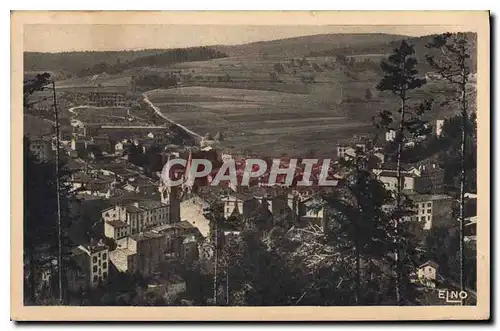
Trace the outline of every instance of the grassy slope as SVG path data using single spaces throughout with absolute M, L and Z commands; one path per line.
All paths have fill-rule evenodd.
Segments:
M 376 93 L 370 101 L 363 100 L 366 89 L 373 89 L 382 76 L 376 65 L 368 70 L 359 70 L 353 74 L 344 68 L 327 68 L 320 72 L 314 71 L 311 66 L 296 68 L 287 66 L 291 57 L 300 57 L 311 52 L 319 52 L 337 47 L 347 50 L 353 54 L 367 54 L 375 51 L 390 52 L 398 43 L 401 36 L 385 35 L 345 35 L 319 35 L 234 46 L 219 46 L 217 50 L 229 53 L 231 57 L 207 61 L 180 63 L 167 67 L 157 67 L 135 68 L 118 75 L 102 75 L 97 79 L 101 85 L 112 85 L 118 82 L 127 84 L 131 76 L 153 72 L 158 74 L 173 73 L 180 75 L 190 74 L 191 78 L 184 80 L 184 86 L 193 86 L 285 92 L 290 94 L 270 93 L 275 96 L 272 102 L 265 102 L 266 92 L 247 91 L 248 96 L 256 93 L 264 102 L 246 102 L 246 108 L 240 105 L 244 99 L 233 90 L 223 90 L 226 95 L 223 104 L 218 99 L 221 90 L 207 89 L 194 93 L 173 92 L 168 100 L 154 100 L 159 103 L 171 103 L 162 106 L 169 116 L 199 133 L 225 131 L 231 138 L 228 144 L 239 145 L 249 148 L 281 150 L 296 149 L 302 151 L 311 149 L 334 150 L 334 143 L 349 137 L 354 133 L 366 133 L 371 131 L 371 118 L 381 110 L 394 108 L 394 99 L 389 95 Z M 414 95 L 414 102 L 436 96 L 443 99 L 443 83 L 432 82 Z M 452 107 L 437 107 L 428 119 L 434 119 L 452 115 L 456 110 Z M 285 65 L 285 72 L 279 75 L 280 82 L 272 82 L 269 75 L 276 63 Z M 415 43 L 418 57 L 422 57 L 428 37 L 420 37 L 410 40 Z M 308 57 L 309 61 L 321 65 L 330 65 L 334 62 L 331 56 Z M 314 74 L 316 83 L 306 85 L 300 81 L 300 76 Z M 90 81 L 89 77 L 63 82 L 69 84 L 84 84 Z M 346 127 L 339 126 L 332 117 L 343 118 L 343 122 L 352 124 Z M 217 79 L 227 75 L 232 79 L 226 82 Z
M 328 50 L 333 48 L 348 47 L 358 47 L 366 45 L 377 45 L 382 43 L 386 43 L 403 38 L 405 36 L 386 34 L 322 34 L 316 35 L 299 37 L 270 41 L 258 42 L 240 45 L 230 46 L 218 46 L 214 48 L 233 56 L 260 56 L 264 55 L 284 57 L 288 57 L 292 56 L 297 57 L 305 56 L 311 52 L 318 52 Z

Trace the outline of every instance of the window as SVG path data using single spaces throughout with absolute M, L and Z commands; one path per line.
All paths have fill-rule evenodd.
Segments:
M 427 207 L 431 207 L 431 203 L 429 202 L 427 205 Z
M 105 269 L 107 268 L 107 264 L 105 261 L 102 266 L 104 270 Z
M 107 258 L 107 254 L 105 253 L 104 252 L 102 258 L 105 259 Z
M 99 267 L 99 275 L 101 275 L 102 271 Z
M 419 219 L 422 221 L 425 221 L 425 216 L 423 216 Z
M 431 209 L 427 209 L 427 213 L 430 214 L 432 213 L 432 210 Z
M 94 283 L 97 282 L 98 278 L 97 275 L 94 275 L 93 280 Z
M 93 258 L 93 263 L 96 263 L 97 262 L 97 258 L 95 255 Z
M 93 271 L 94 273 L 97 272 L 97 267 L 95 264 L 93 267 Z
M 431 216 L 427 216 L 427 220 L 431 220 Z
M 107 278 L 107 272 L 105 272 L 104 271 L 103 276 L 104 279 Z

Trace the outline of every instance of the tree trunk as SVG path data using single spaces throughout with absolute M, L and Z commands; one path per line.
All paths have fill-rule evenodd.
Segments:
M 52 81 L 53 97 L 54 116 L 55 122 L 56 145 L 55 156 L 56 187 L 57 199 L 57 221 L 58 243 L 58 261 L 57 265 L 58 269 L 58 286 L 59 304 L 63 304 L 63 290 L 62 281 L 63 275 L 62 268 L 63 270 L 62 261 L 62 218 L 61 211 L 60 182 L 59 159 L 60 159 L 59 155 L 60 139 L 59 124 L 56 92 L 55 85 L 54 81 Z
M 406 86 L 403 86 L 401 93 L 401 113 L 398 134 L 397 170 L 396 168 L 397 176 L 396 210 L 397 214 L 395 220 L 395 242 L 396 246 L 395 251 L 396 277 L 396 299 L 399 306 L 401 302 L 401 273 L 400 250 L 399 225 L 400 221 L 401 207 L 401 200 L 402 186 L 404 179 L 402 178 L 401 163 L 401 156 L 403 151 L 404 141 L 404 125 L 406 101 Z M 404 59 L 403 61 L 403 75 L 404 73 Z
M 464 271 L 465 263 L 465 254 L 464 250 L 465 242 L 465 236 L 464 232 L 465 224 L 465 198 L 466 176 L 466 141 L 467 137 L 466 133 L 468 121 L 466 94 L 466 78 L 467 73 L 465 69 L 465 54 L 462 54 L 461 59 L 462 81 L 460 85 L 461 89 L 461 98 L 462 118 L 463 126 L 461 140 L 461 168 L 460 191 L 460 282 L 461 290 L 465 291 L 465 275 Z M 463 46 L 462 51 L 464 52 Z

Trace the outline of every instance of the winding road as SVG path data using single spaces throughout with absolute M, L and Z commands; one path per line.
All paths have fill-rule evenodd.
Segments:
M 157 107 L 149 100 L 148 95 L 149 93 L 160 90 L 161 89 L 156 89 L 143 93 L 144 101 L 154 110 L 157 115 L 169 122 L 177 126 L 183 130 L 187 133 L 199 139 L 203 139 L 204 138 L 200 135 L 191 130 L 184 126 L 174 121 L 167 117 L 160 111 L 158 107 Z

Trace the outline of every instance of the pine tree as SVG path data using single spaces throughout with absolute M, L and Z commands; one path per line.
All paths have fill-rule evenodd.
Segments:
M 391 202 L 392 198 L 383 185 L 368 168 L 371 152 L 364 152 L 358 149 L 355 157 L 350 157 L 339 162 L 345 174 L 343 188 L 336 194 L 330 194 L 323 196 L 327 207 L 336 215 L 329 220 L 336 224 L 330 224 L 327 228 L 328 235 L 337 248 L 343 251 L 354 251 L 356 305 L 380 303 L 380 299 L 373 299 L 379 294 L 374 294 L 382 289 L 383 277 L 381 270 L 385 263 L 385 259 L 394 247 L 390 239 L 392 231 L 391 222 L 383 207 Z
M 436 70 L 445 79 L 456 87 L 458 93 L 450 101 L 458 102 L 461 110 L 462 117 L 461 152 L 460 200 L 460 282 L 461 290 L 465 290 L 465 250 L 464 232 L 465 220 L 465 200 L 466 176 L 467 130 L 469 119 L 468 110 L 467 85 L 469 80 L 470 68 L 470 47 L 468 38 L 466 33 L 446 33 L 437 36 L 426 46 L 431 50 L 438 50 L 438 52 L 427 54 L 426 59 L 430 66 Z
M 389 91 L 399 99 L 400 105 L 398 110 L 399 116 L 395 116 L 393 112 L 387 110 L 381 111 L 379 115 L 374 118 L 377 126 L 386 130 L 393 129 L 397 132 L 395 141 L 397 145 L 397 185 L 395 194 L 396 198 L 396 208 L 394 213 L 395 245 L 394 258 L 395 256 L 396 278 L 396 296 L 398 304 L 402 304 L 404 301 L 401 285 L 401 279 L 404 270 L 401 259 L 402 247 L 400 228 L 400 224 L 405 214 L 403 190 L 404 186 L 404 178 L 402 177 L 401 156 L 403 152 L 405 144 L 409 135 L 419 135 L 427 133 L 430 129 L 422 118 L 423 113 L 432 107 L 432 101 L 427 100 L 417 105 L 410 105 L 411 92 L 416 89 L 420 88 L 426 83 L 425 79 L 419 78 L 416 66 L 418 62 L 414 55 L 414 47 L 403 40 L 398 48 L 389 56 L 388 61 L 381 61 L 381 68 L 384 72 L 384 76 L 376 87 L 380 91 Z
M 56 221 L 58 212 L 57 204 L 56 177 L 53 162 L 40 162 L 29 150 L 29 139 L 24 137 L 24 187 L 23 244 L 24 254 L 29 276 L 25 285 L 26 292 L 24 297 L 26 302 L 34 303 L 38 301 L 36 293 L 35 272 L 38 267 L 58 257 L 58 225 Z M 70 203 L 74 196 L 68 185 L 62 184 L 60 190 L 61 202 L 62 230 L 61 236 L 62 242 L 68 242 L 68 232 L 71 225 L 72 217 L 70 210 Z M 61 183 L 67 183 L 69 174 L 63 163 L 59 174 Z M 62 259 L 66 259 L 69 254 L 69 246 L 65 244 L 62 248 Z M 52 293 L 60 293 L 58 289 Z M 67 268 L 67 263 L 62 265 Z M 55 279 L 59 279 L 58 275 Z

